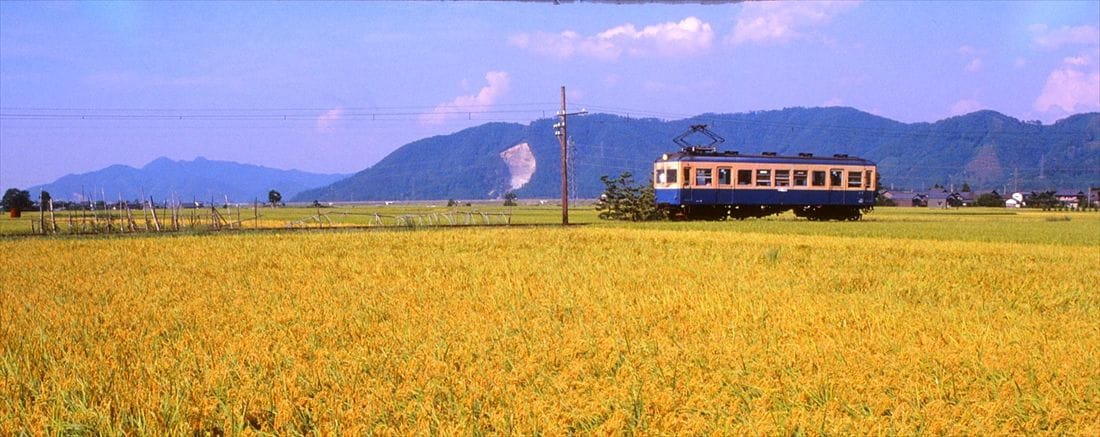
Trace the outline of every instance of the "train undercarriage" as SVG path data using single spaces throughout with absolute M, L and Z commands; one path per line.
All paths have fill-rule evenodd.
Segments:
M 732 219 L 741 220 L 748 218 L 759 218 L 791 211 L 798 217 L 807 219 L 811 221 L 856 221 L 861 219 L 864 212 L 870 212 L 871 207 L 833 205 L 785 206 L 775 205 L 684 205 L 679 207 L 672 205 L 662 205 L 661 207 L 672 220 L 697 220 L 716 221 Z

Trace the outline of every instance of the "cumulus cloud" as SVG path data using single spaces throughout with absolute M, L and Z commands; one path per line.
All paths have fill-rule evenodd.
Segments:
M 1066 113 L 1100 109 L 1100 69 L 1096 68 L 1090 56 L 1083 55 L 1076 57 L 1065 58 L 1062 66 L 1056 69 L 1049 74 L 1043 89 L 1033 106 L 1037 111 L 1048 112 L 1056 108 Z
M 337 123 L 342 119 L 344 112 L 343 108 L 338 107 L 326 111 L 316 118 L 316 130 L 319 132 L 331 132 L 334 128 L 336 123 Z
M 481 110 L 485 107 L 493 105 L 510 90 L 510 78 L 508 72 L 498 71 L 490 71 L 484 76 L 487 84 L 479 90 L 476 94 L 459 96 L 450 102 L 438 105 L 430 113 L 424 114 L 420 117 L 421 122 L 430 124 L 443 122 L 449 119 L 461 116 L 462 114 L 476 110 Z
M 956 51 L 961 55 L 971 59 L 964 68 L 964 71 L 968 73 L 975 73 L 981 71 L 984 65 L 984 62 L 981 56 L 982 51 L 975 48 L 969 45 L 963 45 Z
M 1095 26 L 1084 25 L 1082 26 L 1065 26 L 1055 29 L 1050 29 L 1046 24 L 1035 24 L 1029 27 L 1032 36 L 1032 42 L 1035 47 L 1051 50 L 1055 49 L 1068 45 L 1100 45 L 1100 30 Z
M 747 43 L 783 43 L 806 37 L 808 29 L 828 23 L 838 14 L 856 5 L 856 2 L 841 1 L 835 2 L 828 1 L 824 2 L 762 2 L 745 4 L 735 23 L 734 31 L 726 38 L 726 42 L 735 45 Z
M 614 27 L 594 35 L 586 36 L 570 30 L 559 33 L 522 33 L 509 38 L 510 45 L 542 55 L 564 59 L 579 56 L 605 60 L 615 60 L 624 55 L 637 57 L 652 56 L 684 56 L 705 52 L 710 49 L 714 38 L 714 33 L 709 23 L 692 16 L 677 22 L 669 22 L 652 25 L 639 29 L 629 23 Z
M 978 101 L 974 99 L 962 99 L 955 103 L 950 110 L 950 115 L 962 115 L 971 113 L 979 110 L 982 108 L 982 104 Z
M 983 63 L 982 58 L 975 58 L 969 62 L 964 69 L 966 72 L 973 73 L 980 71 L 983 67 Z

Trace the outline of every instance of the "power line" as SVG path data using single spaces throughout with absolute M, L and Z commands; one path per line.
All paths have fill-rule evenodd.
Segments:
M 0 111 L 14 110 L 23 111 L 86 111 L 133 112 L 220 112 L 224 111 L 243 112 L 273 111 L 277 112 L 296 111 L 326 111 L 337 109 L 360 111 L 381 111 L 419 109 L 433 109 L 441 107 L 468 108 L 510 107 L 535 106 L 542 108 L 552 108 L 555 102 L 529 102 L 523 103 L 469 104 L 458 105 L 450 104 L 433 105 L 377 106 L 368 106 L 358 107 L 346 106 L 312 107 L 227 107 L 223 108 L 209 107 L 205 108 L 195 107 L 163 108 L 135 107 L 33 107 L 29 106 L 13 107 L 0 107 Z
M 143 122 L 315 122 L 328 116 L 346 123 L 342 127 L 354 126 L 351 122 L 399 122 L 416 121 L 436 123 L 487 122 L 501 121 L 523 123 L 552 118 L 557 114 L 548 101 L 528 103 L 418 106 L 351 107 L 314 108 L 304 107 L 269 108 L 247 107 L 221 108 L 29 107 L 0 107 L 0 120 L 54 122 L 79 121 L 114 121 L 130 123 Z M 636 116 L 658 118 L 667 123 L 689 119 L 707 121 L 713 126 L 719 127 L 726 124 L 796 130 L 811 128 L 832 131 L 872 135 L 889 138 L 938 138 L 957 136 L 960 141 L 972 141 L 991 134 L 985 130 L 933 130 L 884 119 L 883 122 L 900 124 L 897 128 L 872 127 L 808 122 L 739 119 L 749 114 L 728 114 L 719 119 L 719 114 L 694 115 L 614 106 L 581 104 L 607 115 L 621 116 L 626 119 L 600 119 L 593 117 L 580 122 L 576 129 L 583 129 L 585 125 L 629 123 L 634 122 Z M 1059 138 L 1080 137 L 1088 133 L 1049 131 L 1052 125 L 1034 126 L 1034 131 L 999 131 L 994 135 L 1020 138 L 1039 135 Z M 28 127 L 8 124 L 5 128 Z M 1040 128 L 1049 128 L 1041 133 Z

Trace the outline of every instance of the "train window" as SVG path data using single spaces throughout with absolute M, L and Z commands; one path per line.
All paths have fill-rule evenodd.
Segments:
M 732 170 L 729 168 L 718 168 L 718 185 L 730 185 L 732 182 Z
M 790 170 L 775 170 L 775 185 L 778 187 L 785 187 L 790 185 Z
M 710 186 L 712 179 L 712 169 L 706 168 L 696 169 L 696 180 L 695 184 L 698 186 Z
M 794 170 L 794 186 L 806 186 L 808 181 L 807 174 L 808 172 L 805 170 Z
M 812 186 L 826 186 L 826 171 L 812 171 Z
M 690 180 L 690 172 L 691 168 L 689 167 L 684 167 L 683 170 L 683 176 L 682 181 L 683 179 L 685 187 L 689 182 Z
M 858 171 L 848 171 L 848 187 L 861 187 L 862 183 L 862 172 L 857 170 Z
M 655 171 L 655 175 L 654 179 L 657 183 L 661 184 L 665 184 L 667 182 L 666 179 L 666 174 L 664 169 L 656 169 Z
M 873 190 L 877 187 L 872 186 L 874 181 L 872 177 L 872 171 L 868 169 L 865 173 L 865 178 L 868 190 Z
M 739 169 L 737 173 L 737 185 L 752 185 L 752 170 L 744 169 Z
M 756 171 L 756 186 L 771 186 L 771 170 L 766 170 L 762 169 Z
M 677 170 L 673 168 L 669 168 L 666 172 L 667 183 L 672 184 L 676 183 L 677 181 Z
M 843 171 L 840 169 L 830 169 L 830 186 L 835 187 L 842 187 L 842 177 Z

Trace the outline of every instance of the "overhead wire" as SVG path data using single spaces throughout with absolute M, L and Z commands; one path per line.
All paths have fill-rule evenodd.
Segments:
M 544 119 L 557 118 L 553 102 L 527 102 L 523 103 L 417 106 L 378 106 L 288 107 L 257 108 L 253 107 L 203 108 L 49 107 L 20 106 L 0 107 L 0 120 L 37 121 L 163 121 L 314 122 L 332 111 L 340 111 L 331 115 L 345 122 L 340 128 L 355 127 L 348 121 L 395 122 L 418 121 L 422 122 L 463 124 L 469 121 L 534 123 Z M 625 118 L 621 120 L 586 120 L 581 123 L 596 124 L 627 123 L 635 121 L 638 117 L 655 118 L 668 122 L 687 120 L 709 121 L 712 127 L 727 124 L 793 129 L 813 128 L 855 133 L 903 137 L 986 136 L 989 132 L 984 130 L 913 130 L 912 124 L 883 120 L 899 124 L 898 128 L 889 128 L 789 121 L 739 119 L 743 114 L 689 114 L 580 102 L 573 105 L 592 109 L 594 114 L 616 115 Z M 1039 134 L 1037 130 L 1033 132 L 1002 131 L 996 133 L 1001 136 L 1027 136 Z M 1044 135 L 1065 136 L 1080 136 L 1079 132 L 1048 132 Z M 225 128 L 248 128 L 248 125 L 233 125 Z

